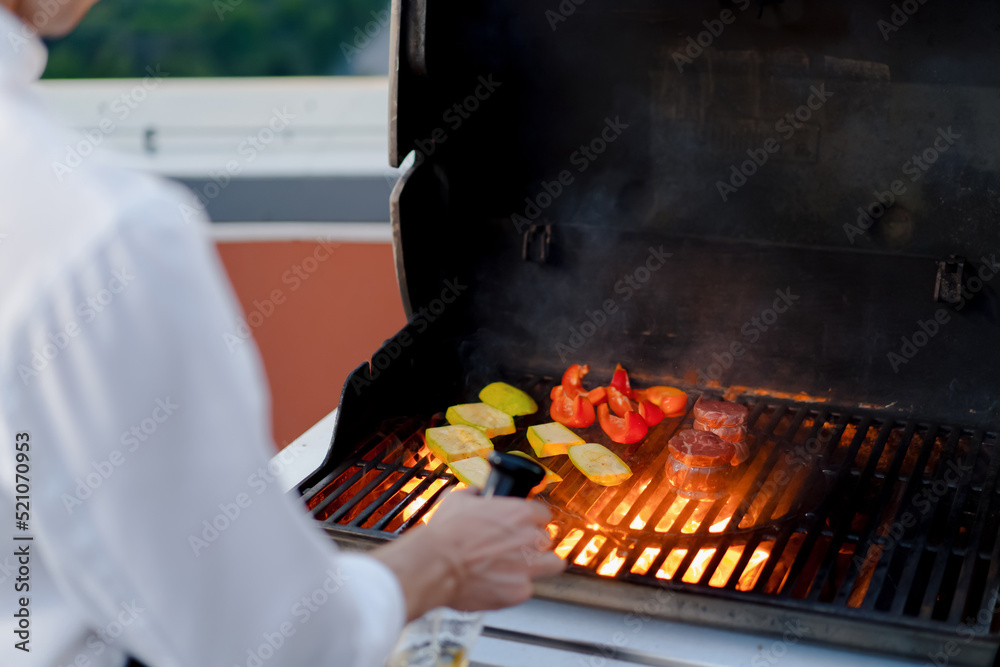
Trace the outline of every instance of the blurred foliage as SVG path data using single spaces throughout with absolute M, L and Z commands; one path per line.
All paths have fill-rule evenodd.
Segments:
M 93 7 L 78 28 L 66 38 L 50 41 L 46 78 L 144 77 L 147 66 L 158 67 L 171 76 L 267 76 L 345 74 L 351 72 L 341 43 L 355 47 L 360 42 L 355 29 L 363 29 L 380 14 L 384 22 L 388 0 L 332 0 L 307 2 L 303 0 L 103 0 Z M 378 30 L 388 32 L 387 24 Z

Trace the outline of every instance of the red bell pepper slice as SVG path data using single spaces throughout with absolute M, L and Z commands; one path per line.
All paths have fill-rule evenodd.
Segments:
M 633 398 L 633 394 L 628 375 L 626 371 L 620 363 L 617 366 L 610 385 L 629 398 Z
M 629 412 L 638 410 L 638 405 L 623 394 L 623 393 L 613 386 L 607 387 L 607 402 L 613 412 L 620 417 L 624 417 Z
M 654 386 L 645 390 L 645 399 L 659 406 L 667 416 L 677 416 L 685 413 L 687 401 L 687 396 L 685 392 L 677 388 L 666 386 Z
M 595 410 L 593 405 L 587 400 L 578 395 L 573 398 L 567 396 L 562 386 L 558 384 L 551 393 L 553 400 L 550 409 L 550 415 L 552 419 L 568 427 L 583 428 L 591 426 L 595 420 Z
M 629 412 L 622 418 L 612 415 L 607 404 L 603 404 L 597 408 L 598 420 L 603 430 L 614 442 L 622 444 L 633 444 L 643 439 L 648 432 L 648 426 L 638 412 Z
M 608 399 L 607 394 L 607 388 L 603 387 L 598 387 L 587 392 L 582 392 L 580 395 L 590 401 L 595 407 L 607 402 Z
M 665 417 L 664 412 L 657 406 L 655 404 L 648 401 L 640 401 L 638 411 L 640 415 L 649 427 L 652 427 L 660 423 Z
M 583 376 L 589 373 L 589 365 L 572 364 L 565 372 L 562 378 L 561 386 L 562 386 L 566 395 L 570 398 L 574 398 L 578 395 L 586 393 L 582 385 Z

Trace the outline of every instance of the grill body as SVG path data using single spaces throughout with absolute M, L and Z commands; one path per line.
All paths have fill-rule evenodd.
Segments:
M 589 0 L 568 13 L 522 0 L 469 2 L 447 7 L 420 0 L 394 0 L 390 162 L 414 161 L 390 202 L 398 278 L 410 323 L 347 380 L 327 462 L 299 488 L 318 520 L 342 543 L 366 546 L 400 533 L 420 520 L 455 480 L 420 454 L 419 432 L 450 404 L 474 401 L 477 389 L 499 379 L 530 389 L 545 413 L 548 391 L 570 363 L 589 363 L 596 382 L 606 384 L 616 363 L 626 363 L 638 385 L 677 384 L 697 394 L 724 395 L 749 406 L 752 457 L 730 495 L 717 501 L 683 502 L 663 482 L 667 437 L 690 424 L 690 415 L 666 421 L 634 448 L 613 447 L 637 473 L 626 484 L 606 489 L 587 484 L 565 459 L 555 463 L 564 480 L 545 495 L 555 512 L 554 538 L 571 563 L 570 573 L 539 590 L 542 596 L 630 611 L 638 600 L 662 617 L 781 635 L 795 618 L 810 625 L 808 640 L 922 658 L 954 641 L 962 648 L 951 664 L 991 664 L 1000 643 L 996 618 L 1000 508 L 997 490 L 1000 333 L 998 214 L 1000 210 L 1000 61 L 1000 5 L 984 2 L 928 3 L 894 18 L 894 3 L 740 2 Z M 528 450 L 521 432 L 495 441 L 498 448 Z M 587 441 L 608 442 L 596 428 Z

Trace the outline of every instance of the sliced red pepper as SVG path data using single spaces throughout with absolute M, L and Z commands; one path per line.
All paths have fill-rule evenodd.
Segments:
M 603 403 L 607 402 L 607 388 L 603 387 L 598 387 L 587 392 L 582 392 L 580 395 L 590 401 L 595 407 Z
M 621 364 L 617 364 L 610 386 L 613 387 L 629 398 L 633 398 L 633 392 L 630 385 L 628 374 Z
M 589 365 L 584 365 L 574 364 L 569 367 L 563 375 L 561 385 L 569 398 L 573 398 L 582 393 L 586 393 L 582 384 L 582 379 L 590 370 Z
M 684 414 L 687 402 L 687 396 L 685 392 L 677 388 L 666 386 L 655 386 L 645 390 L 646 400 L 659 405 L 666 415 L 673 416 Z
M 552 392 L 553 401 L 550 410 L 550 415 L 552 419 L 566 426 L 576 428 L 587 428 L 595 422 L 595 411 L 593 405 L 587 400 L 578 395 L 574 398 L 568 397 L 562 386 L 558 385 Z
M 613 412 L 620 417 L 624 417 L 628 412 L 637 411 L 639 407 L 614 386 L 607 387 L 607 402 Z
M 638 410 L 640 415 L 649 427 L 652 427 L 660 423 L 665 417 L 664 412 L 657 406 L 655 404 L 648 401 L 640 401 Z
M 623 419 L 612 415 L 607 404 L 603 404 L 597 408 L 597 415 L 599 423 L 606 434 L 615 442 L 622 444 L 633 444 L 643 439 L 648 432 L 648 427 L 638 412 L 628 412 Z

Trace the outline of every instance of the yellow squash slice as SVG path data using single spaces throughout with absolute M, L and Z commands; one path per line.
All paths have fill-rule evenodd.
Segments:
M 532 414 L 538 411 L 538 405 L 531 396 L 519 389 L 503 382 L 495 382 L 488 385 L 478 394 L 481 401 L 512 416 L 518 416 Z
M 566 454 L 568 446 L 582 444 L 586 442 L 562 424 L 554 422 L 532 426 L 527 429 L 527 439 L 537 457 L 546 457 Z
M 427 446 L 435 456 L 446 463 L 450 463 L 472 457 L 486 457 L 493 449 L 493 444 L 482 431 L 467 425 L 453 425 L 427 429 L 425 434 Z
M 472 403 L 452 406 L 447 409 L 446 418 L 451 425 L 465 424 L 482 430 L 488 438 L 516 432 L 513 419 L 510 415 L 484 403 Z
M 460 481 L 468 486 L 481 489 L 484 488 L 491 472 L 492 468 L 488 461 L 482 458 L 476 457 L 472 457 L 449 463 L 448 466 L 458 479 Z
M 614 453 L 602 445 L 594 443 L 586 443 L 568 447 L 568 455 L 571 461 L 587 478 L 596 483 L 605 486 L 616 486 L 631 477 L 632 473 L 629 467 Z

